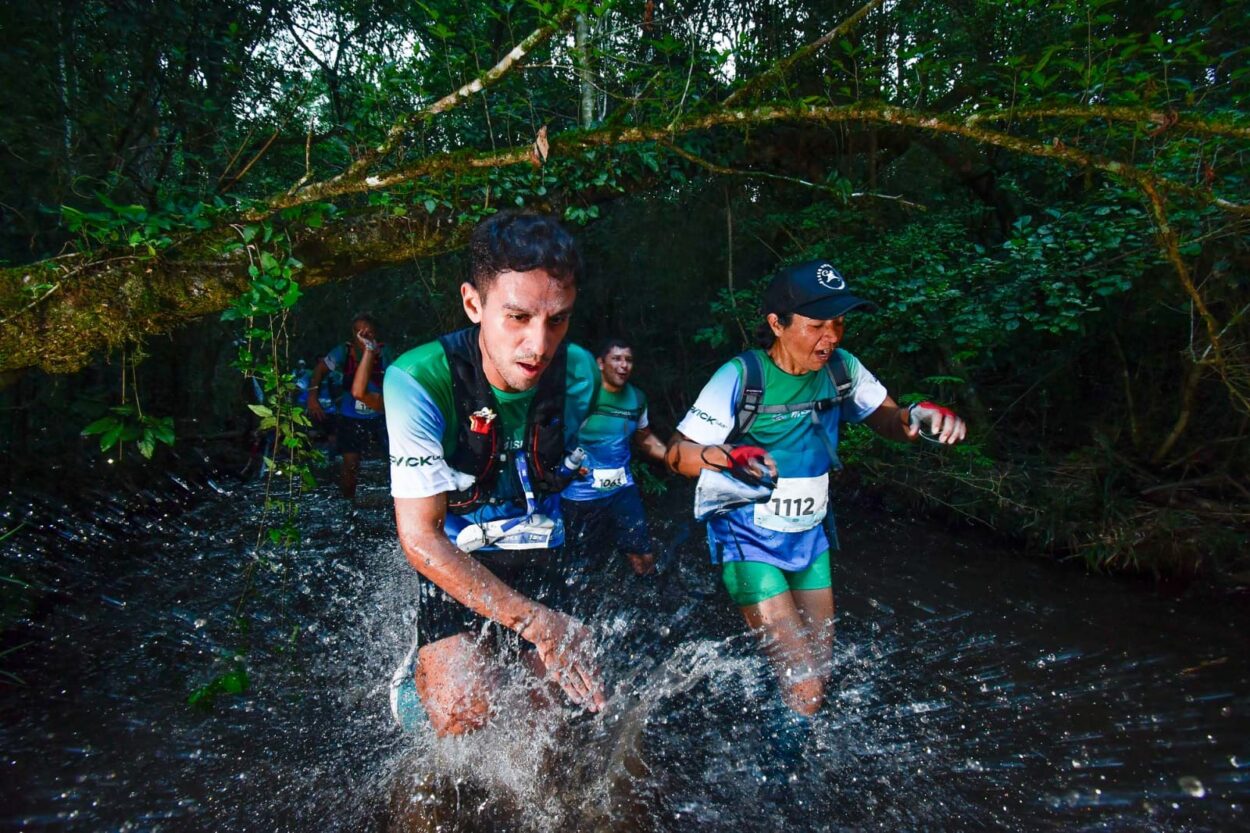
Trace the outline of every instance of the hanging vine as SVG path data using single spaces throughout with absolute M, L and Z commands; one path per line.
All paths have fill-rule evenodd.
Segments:
M 240 638 L 248 632 L 245 610 L 259 569 L 269 569 L 286 575 L 290 553 L 301 539 L 297 522 L 303 491 L 315 485 L 311 467 L 325 458 L 313 447 L 307 430 L 312 426 L 304 407 L 296 401 L 299 391 L 290 355 L 290 315 L 302 292 L 294 276 L 302 264 L 291 254 L 291 237 L 267 223 L 232 226 L 240 239 L 226 246 L 227 253 L 243 249 L 248 257 L 249 288 L 222 313 L 223 320 L 240 321 L 244 329 L 234 365 L 251 384 L 256 400 L 247 406 L 258 417 L 262 448 L 263 498 L 250 560 L 243 572 L 243 586 L 235 606 L 234 626 Z M 209 706 L 217 695 L 243 693 L 249 686 L 243 649 L 234 651 L 228 669 L 191 694 L 188 702 L 195 706 Z
M 125 443 L 134 442 L 142 456 L 149 459 L 153 456 L 158 442 L 172 446 L 175 441 L 173 418 L 168 416 L 160 417 L 144 413 L 139 395 L 137 367 L 147 356 L 141 342 L 136 342 L 121 351 L 120 404 L 111 407 L 109 414 L 94 421 L 83 429 L 83 436 L 99 436 L 100 451 L 106 453 L 116 447 L 119 461 L 124 459 Z

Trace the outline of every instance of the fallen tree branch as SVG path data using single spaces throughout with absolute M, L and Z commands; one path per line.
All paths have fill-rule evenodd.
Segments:
M 75 372 L 90 363 L 99 352 L 116 349 L 139 338 L 165 332 L 200 317 L 221 312 L 249 287 L 247 253 L 241 249 L 227 255 L 218 254 L 233 232 L 227 229 L 196 241 L 195 251 L 183 250 L 181 259 L 140 257 L 117 258 L 78 266 L 72 282 L 62 278 L 59 302 L 41 309 L 25 310 L 0 326 L 0 371 L 37 367 L 52 373 Z M 354 276 L 367 271 L 435 256 L 463 247 L 470 229 L 431 216 L 423 222 L 381 215 L 326 227 L 317 236 L 297 239 L 292 254 L 303 263 L 297 279 L 306 288 Z M 23 274 L 38 275 L 44 264 L 0 270 L 0 309 L 5 307 Z
M 34 308 L 55 293 L 61 288 L 61 282 L 59 281 L 52 285 L 49 289 L 37 298 L 33 300 L 24 307 L 14 312 L 0 320 L 0 325 L 7 323 L 18 316 Z
M 722 175 L 749 178 L 760 178 L 792 184 L 827 192 L 840 197 L 842 192 L 831 186 L 815 183 L 799 178 L 762 171 L 739 169 L 718 165 L 671 142 L 663 142 L 663 146 L 678 156 L 710 172 Z M 928 210 L 925 206 L 906 199 L 900 195 L 890 195 L 867 192 L 853 192 L 846 196 L 851 199 L 876 199 L 895 202 L 922 211 Z
M 222 227 L 188 237 L 160 258 L 130 262 L 90 261 L 83 255 L 0 270 L 0 310 L 21 310 L 30 300 L 22 291 L 24 277 L 41 271 L 49 283 L 59 279 L 63 284 L 58 303 L 21 311 L 0 325 L 0 371 L 36 366 L 55 372 L 75 371 L 88 363 L 95 352 L 137 336 L 163 333 L 184 320 L 223 309 L 247 286 L 246 263 L 218 254 L 229 238 Z M 1079 168 L 1101 171 L 1143 189 L 1153 206 L 1162 207 L 1165 192 L 1176 192 L 1240 215 L 1250 215 L 1250 207 L 1231 203 L 1201 189 L 1187 189 L 1134 166 L 1063 145 L 1053 145 L 898 107 L 875 103 L 835 107 L 768 107 L 717 111 L 685 119 L 675 127 L 676 134 L 723 129 L 739 130 L 773 124 L 880 123 L 950 135 Z M 306 265 L 298 279 L 309 286 L 453 249 L 467 229 L 432 217 L 422 222 L 359 217 L 329 224 L 301 240 L 294 255 Z M 434 175 L 530 164 L 530 145 L 479 153 L 461 151 L 422 158 L 379 175 L 319 185 L 323 199 L 380 190 Z M 640 126 L 558 134 L 549 141 L 552 159 L 584 148 L 671 141 L 673 133 L 667 127 Z M 1185 289 L 1218 345 L 1221 328 L 1203 302 L 1174 244 L 1169 248 L 1166 235 L 1159 238 Z M 62 279 L 63 262 L 81 264 L 82 271 L 72 282 Z M 1226 357 L 1219 353 L 1212 362 L 1230 386 Z M 307 191 L 292 199 L 292 204 L 314 201 Z
M 272 199 L 268 204 L 269 210 L 277 210 L 328 198 L 338 194 L 341 185 L 364 179 L 368 170 L 391 153 L 404 136 L 419 124 L 454 108 L 472 96 L 497 84 L 517 66 L 518 62 L 557 32 L 574 17 L 575 9 L 570 7 L 560 13 L 550 24 L 542 26 L 532 32 L 482 75 L 416 112 L 408 114 L 397 121 L 389 130 L 381 143 L 358 158 L 341 173 L 319 183 L 312 183 Z
M 1114 122 L 1133 123 L 1148 123 L 1205 135 L 1213 135 L 1250 139 L 1250 126 L 1221 121 L 1212 121 L 1181 115 L 1172 111 L 1161 111 L 1148 108 L 1097 106 L 1056 106 L 1006 110 L 998 110 L 975 113 L 963 121 L 971 127 L 984 122 L 1045 119 L 1076 119 L 1080 120 L 1101 119 Z
M 884 104 L 871 103 L 831 107 L 810 106 L 798 107 L 765 106 L 750 109 L 722 110 L 690 117 L 671 126 L 608 127 L 597 131 L 558 134 L 549 141 L 552 156 L 585 148 L 650 142 L 664 143 L 676 135 L 723 127 L 745 128 L 777 123 L 818 123 L 875 122 L 957 136 L 982 144 L 996 146 L 1022 154 L 1055 160 L 1077 167 L 1098 170 L 1137 185 L 1146 182 L 1165 192 L 1176 193 L 1242 216 L 1250 216 L 1250 206 L 1221 199 L 1209 191 L 1166 180 L 1128 163 L 1109 159 L 1067 145 L 1047 143 L 945 119 L 929 114 Z M 529 161 L 529 144 L 485 153 L 459 151 L 423 158 L 380 174 L 354 179 L 337 178 L 312 186 L 282 203 L 287 207 L 325 199 L 388 189 L 419 178 L 446 171 L 500 168 Z

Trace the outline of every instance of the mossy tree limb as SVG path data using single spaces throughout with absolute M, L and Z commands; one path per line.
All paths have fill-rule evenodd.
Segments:
M 52 373 L 74 372 L 86 366 L 102 351 L 115 349 L 129 342 L 168 331 L 197 318 L 222 311 L 249 286 L 248 259 L 242 249 L 225 256 L 218 254 L 228 237 L 214 232 L 158 257 L 117 256 L 94 260 L 84 256 L 0 270 L 0 308 L 18 311 L 0 327 L 0 371 L 36 367 Z M 293 255 L 303 263 L 298 279 L 305 288 L 348 278 L 367 271 L 429 257 L 462 246 L 465 229 L 432 217 L 422 221 L 391 217 L 376 217 L 344 222 L 294 239 Z M 39 304 L 26 302 L 29 287 L 55 281 L 62 289 Z
M 219 253 L 233 233 L 219 227 L 182 242 L 157 258 L 72 256 L 0 271 L 0 310 L 13 311 L 0 327 L 0 371 L 36 366 L 55 372 L 69 372 L 84 366 L 95 353 L 133 338 L 167 331 L 180 323 L 223 309 L 246 285 L 246 258 L 240 253 L 224 258 Z M 1101 171 L 1153 195 L 1151 204 L 1172 192 L 1244 217 L 1250 214 L 1250 207 L 1217 197 L 1213 192 L 1165 179 L 1134 165 L 1061 144 L 1048 143 L 904 108 L 869 103 L 840 107 L 762 107 L 715 111 L 687 118 L 672 127 L 611 127 L 593 131 L 572 131 L 551 137 L 551 157 L 570 156 L 582 149 L 652 142 L 669 143 L 676 136 L 718 130 L 745 130 L 771 124 L 793 124 L 823 127 L 833 124 L 879 124 L 949 135 L 977 144 L 1048 159 L 1073 168 Z M 360 218 L 329 223 L 322 230 L 304 232 L 296 243 L 295 254 L 305 265 L 298 278 L 304 285 L 316 285 L 441 252 L 453 247 L 462 231 L 437 215 L 420 222 L 402 218 Z M 530 163 L 529 145 L 490 152 L 463 151 L 430 156 L 377 175 L 329 183 L 319 192 L 325 199 L 385 190 L 441 174 L 476 171 Z M 60 283 L 61 289 L 35 304 L 29 287 Z M 1177 272 L 1186 295 L 1192 298 L 1197 290 L 1183 269 Z M 312 202 L 311 195 L 301 192 L 292 203 Z M 1218 333 L 1219 323 L 1212 318 L 1206 322 L 1210 333 Z M 643 190 L 645 181 L 630 187 Z

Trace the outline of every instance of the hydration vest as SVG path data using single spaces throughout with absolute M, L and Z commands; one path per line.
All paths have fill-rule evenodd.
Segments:
M 824 413 L 838 410 L 841 404 L 849 395 L 853 384 L 850 378 L 843 353 L 839 348 L 826 364 L 825 369 L 835 387 L 835 395 L 817 400 L 775 405 L 762 405 L 764 394 L 764 374 L 759 352 L 747 350 L 736 357 L 743 365 L 745 372 L 743 391 L 735 415 L 735 422 L 725 443 L 733 444 L 747 434 L 759 414 L 790 413 L 810 410 L 811 420 L 817 427 L 816 433 L 828 452 L 834 470 L 840 470 L 842 465 L 834 446 L 821 426 Z
M 742 362 L 745 372 L 743 391 L 735 415 L 735 422 L 725 443 L 733 444 L 747 434 L 759 414 L 778 413 L 791 413 L 810 409 L 810 419 L 816 427 L 815 433 L 822 443 L 830 459 L 832 469 L 837 471 L 843 468 L 835 446 L 824 429 L 822 413 L 834 412 L 834 419 L 838 418 L 837 410 L 849 395 L 853 385 L 843 352 L 838 348 L 824 368 L 836 388 L 834 396 L 810 401 L 772 405 L 762 405 L 764 395 L 763 368 L 759 352 L 747 350 L 736 357 Z M 835 518 L 830 504 L 823 525 L 831 552 L 839 549 Z M 713 546 L 713 564 L 721 564 L 724 559 L 723 546 Z
M 351 341 L 345 343 L 346 353 L 343 370 L 343 376 L 349 391 L 357 369 L 360 363 L 355 354 Z M 384 373 L 387 363 L 383 354 L 379 351 L 370 375 L 369 383 L 376 386 L 378 390 L 382 389 Z
M 448 511 L 458 515 L 466 514 L 492 501 L 499 474 L 519 480 L 515 465 L 510 465 L 512 452 L 503 447 L 501 419 L 471 420 L 470 416 L 486 409 L 494 415 L 499 406 L 483 369 L 479 338 L 480 326 L 473 326 L 439 337 L 450 367 L 457 434 L 456 449 L 446 460 L 453 469 L 476 477 L 469 489 L 448 493 Z M 567 344 L 562 343 L 541 377 L 528 410 L 521 451 L 526 454 L 532 485 L 538 494 L 559 493 L 570 479 L 560 473 L 562 459 L 565 455 L 564 409 L 566 393 Z M 475 421 L 479 430 L 473 430 Z

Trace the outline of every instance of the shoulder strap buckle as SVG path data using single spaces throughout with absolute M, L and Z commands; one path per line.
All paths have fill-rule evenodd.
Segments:
M 836 349 L 826 365 L 826 370 L 835 386 L 836 392 L 836 397 L 832 400 L 834 404 L 841 404 L 850 394 L 853 384 L 848 371 L 845 357 L 842 350 Z
M 750 429 L 758 414 L 763 397 L 763 370 L 758 354 L 754 351 L 748 350 L 736 357 L 743 365 L 745 373 L 742 394 L 735 415 L 735 423 L 726 441 L 733 442 L 746 434 Z

